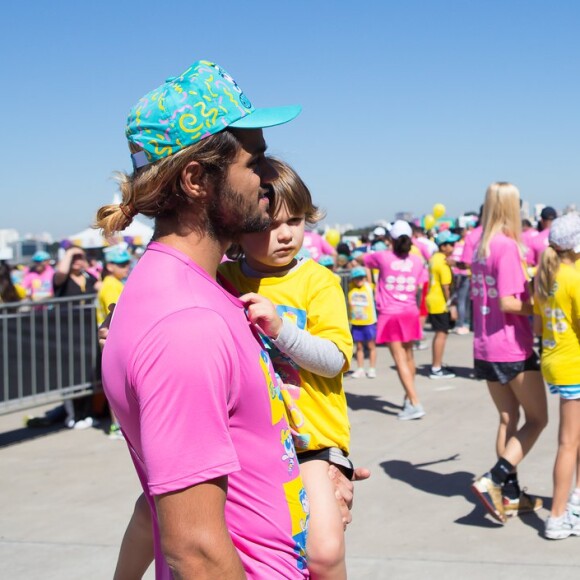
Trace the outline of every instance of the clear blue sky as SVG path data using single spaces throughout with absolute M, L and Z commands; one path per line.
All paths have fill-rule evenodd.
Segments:
M 21 233 L 49 231 L 59 238 L 89 226 L 99 205 L 110 202 L 115 191 L 111 171 L 131 169 L 123 132 L 127 111 L 141 96 L 201 58 L 214 60 L 229 71 L 257 107 L 301 103 L 304 112 L 292 123 L 265 131 L 271 151 L 292 163 L 310 187 L 316 200 L 328 213 L 328 222 L 349 222 L 362 226 L 380 218 L 391 219 L 397 210 L 428 213 L 434 202 L 443 202 L 451 215 L 478 208 L 488 182 L 505 179 L 517 183 L 525 199 L 561 207 L 580 200 L 580 3 L 576 0 L 384 0 L 345 2 L 340 0 L 236 1 L 82 2 L 32 0 L 5 5 L 0 23 L 1 198 L 0 228 L 16 227 Z

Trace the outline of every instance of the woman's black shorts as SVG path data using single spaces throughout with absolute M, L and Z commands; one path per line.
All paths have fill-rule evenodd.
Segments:
M 476 377 L 479 379 L 494 382 L 499 382 L 503 385 L 508 383 L 516 377 L 520 373 L 526 371 L 540 371 L 540 362 L 538 357 L 535 352 L 524 361 L 512 362 L 490 362 L 479 359 L 475 359 L 474 364 Z

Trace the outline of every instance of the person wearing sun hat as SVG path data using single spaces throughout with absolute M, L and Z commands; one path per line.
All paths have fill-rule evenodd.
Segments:
M 367 279 L 367 272 L 364 267 L 356 266 L 350 270 L 351 283 L 347 297 L 352 335 L 356 348 L 357 369 L 352 373 L 351 377 L 357 379 L 366 376 L 372 379 L 376 378 L 376 344 L 377 318 L 373 285 Z M 369 369 L 365 372 L 364 366 L 365 346 L 369 349 Z M 366 254 L 360 251 L 358 258 Z
M 132 272 L 119 299 L 103 352 L 103 381 L 106 394 L 125 435 L 148 502 L 152 507 L 157 579 L 200 576 L 216 578 L 304 578 L 308 576 L 303 537 L 309 520 L 298 465 L 281 460 L 288 422 L 269 358 L 248 322 L 243 305 L 216 282 L 216 269 L 226 249 L 240 234 L 265 230 L 270 226 L 268 182 L 276 175 L 264 154 L 266 146 L 261 129 L 288 122 L 299 114 L 300 106 L 257 109 L 225 69 L 209 61 L 197 61 L 183 73 L 145 95 L 130 111 L 126 132 L 134 169 L 132 174 L 119 176 L 123 202 L 99 209 L 96 224 L 107 235 L 126 228 L 138 212 L 155 219 L 154 239 Z M 125 577 L 123 553 L 132 548 L 123 542 L 116 575 Z
M 434 379 L 450 379 L 456 376 L 452 369 L 443 364 L 443 359 L 447 336 L 451 325 L 450 308 L 451 288 L 453 280 L 453 275 L 447 260 L 452 254 L 455 242 L 461 237 L 453 233 L 448 228 L 438 233 L 435 239 L 438 250 L 429 260 L 429 288 L 426 298 L 426 304 L 429 315 L 429 320 L 434 331 L 434 336 L 432 344 L 432 363 L 429 378 Z
M 552 393 L 560 395 L 559 446 L 553 471 L 554 475 L 553 499 L 550 514 L 545 523 L 545 536 L 550 539 L 563 539 L 572 535 L 580 536 L 580 445 L 580 358 L 580 323 L 578 315 L 580 311 L 580 273 L 575 268 L 575 263 L 580 253 L 580 216 L 576 213 L 569 213 L 553 221 L 548 235 L 549 245 L 542 254 L 535 281 L 534 316 L 534 331 L 542 340 L 541 372 Z M 569 498 L 570 490 L 575 482 L 575 489 Z
M 393 251 L 381 251 L 363 255 L 361 260 L 365 267 L 379 270 L 376 292 L 376 307 L 378 312 L 377 333 L 377 344 L 387 344 L 394 360 L 401 383 L 405 392 L 403 407 L 397 418 L 404 421 L 420 419 L 426 415 L 415 387 L 415 365 L 413 353 L 413 343 L 421 338 L 422 330 L 420 325 L 417 298 L 426 276 L 425 266 L 422 258 L 411 253 L 412 243 L 412 229 L 408 222 L 398 219 L 390 229 L 390 236 L 393 242 Z
M 24 289 L 28 298 L 35 301 L 51 298 L 54 294 L 53 284 L 54 270 L 50 264 L 50 255 L 45 251 L 36 251 L 32 257 L 30 266 L 27 273 L 24 276 L 21 285 Z
M 110 305 L 115 305 L 118 301 L 124 287 L 125 282 L 129 273 L 131 264 L 131 256 L 127 250 L 127 244 L 123 243 L 116 245 L 107 247 L 103 250 L 104 260 L 104 268 L 102 274 L 102 283 L 97 295 L 96 313 L 97 325 L 101 325 L 108 315 Z M 124 440 L 117 418 L 111 410 L 111 424 L 109 430 L 109 438 L 115 440 Z

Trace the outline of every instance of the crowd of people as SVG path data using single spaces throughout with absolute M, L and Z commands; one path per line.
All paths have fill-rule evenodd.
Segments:
M 61 252 L 61 258 L 53 263 L 51 256 L 45 250 L 34 253 L 28 265 L 11 265 L 5 261 L 0 262 L 0 303 L 7 304 L 2 312 L 42 312 L 43 307 L 53 308 L 50 299 L 79 297 L 84 295 L 95 296 L 96 304 L 96 324 L 101 324 L 108 313 L 108 305 L 117 302 L 131 268 L 138 259 L 139 255 L 130 252 L 127 244 L 122 243 L 102 249 L 102 251 L 89 257 L 83 248 L 71 244 Z M 50 412 L 44 417 L 30 417 L 29 426 L 42 426 L 61 421 L 70 429 L 85 429 L 96 425 L 93 397 L 86 396 L 65 400 L 62 406 Z M 122 433 L 116 420 L 113 416 L 109 434 L 112 439 L 123 439 Z M 67 319 L 67 323 L 74 323 L 74 318 Z M 96 377 L 100 372 L 100 368 L 95 368 Z M 100 364 L 99 356 L 96 365 Z M 89 337 L 89 342 L 95 341 Z
M 428 319 L 432 332 L 430 379 L 452 380 L 456 372 L 443 362 L 448 333 L 473 337 L 475 375 L 485 381 L 500 418 L 496 441 L 497 462 L 471 487 L 489 513 L 504 524 L 509 516 L 539 509 L 542 501 L 521 489 L 516 469 L 548 422 L 544 379 L 560 396 L 560 441 L 554 472 L 554 500 L 545 530 L 546 538 L 558 539 L 580 534 L 579 466 L 580 444 L 580 310 L 580 218 L 575 213 L 559 217 L 551 207 L 543 209 L 539 230 L 521 223 L 519 190 L 511 183 L 492 183 L 487 190 L 479 219 L 461 228 L 440 227 L 429 231 L 402 220 L 376 228 L 357 243 L 330 244 L 305 226 L 314 226 L 323 217 L 304 182 L 287 163 L 267 155 L 262 129 L 287 123 L 301 112 L 298 106 L 256 109 L 227 71 L 209 61 L 200 61 L 143 97 L 130 112 L 126 131 L 134 170 L 118 178 L 123 201 L 100 208 L 95 224 L 108 236 L 125 229 L 139 212 L 155 220 L 155 238 L 130 274 L 127 250 L 119 246 L 104 253 L 103 278 L 90 275 L 82 249 L 70 248 L 53 272 L 34 266 L 29 274 L 42 293 L 68 295 L 97 290 L 103 348 L 102 377 L 115 428 L 125 438 L 143 488 L 122 542 L 115 578 L 139 578 L 154 558 L 157 578 L 200 576 L 238 578 L 346 578 L 344 529 L 350 519 L 353 480 L 369 478 L 368 469 L 355 468 L 349 457 L 350 434 L 343 380 L 355 355 L 353 378 L 376 378 L 377 344 L 387 344 L 405 394 L 399 420 L 419 420 L 427 415 L 415 387 L 414 349 L 424 347 L 423 329 Z M 541 339 L 541 359 L 534 349 L 534 330 Z M 215 113 L 195 117 L 208 107 Z
M 422 307 L 424 303 L 433 334 L 430 379 L 454 379 L 455 372 L 443 363 L 447 335 L 451 330 L 463 336 L 473 333 L 473 359 L 476 378 L 485 381 L 500 418 L 496 441 L 497 462 L 471 488 L 492 516 L 504 524 L 510 516 L 540 510 L 543 501 L 521 490 L 516 469 L 548 423 L 545 382 L 552 392 L 560 394 L 559 445 L 554 470 L 554 501 L 545 528 L 545 537 L 556 540 L 580 533 L 580 376 L 577 371 L 580 355 L 580 216 L 573 212 L 560 217 L 552 207 L 544 207 L 535 230 L 528 220 L 520 220 L 520 193 L 512 183 L 492 183 L 487 190 L 478 221 L 465 228 L 442 228 L 427 235 L 418 225 L 399 220 L 374 232 L 373 243 L 367 245 L 366 240 L 343 249 L 343 271 L 350 271 L 351 287 L 347 296 L 353 337 L 357 345 L 357 369 L 350 375 L 355 378 L 365 377 L 363 347 L 368 344 L 370 365 L 367 376 L 375 379 L 376 344 L 388 344 L 405 394 L 400 420 L 419 419 L 426 415 L 415 388 L 415 368 L 413 348 L 422 337 Z M 335 261 L 325 260 L 332 269 Z M 534 334 L 539 340 L 536 353 Z

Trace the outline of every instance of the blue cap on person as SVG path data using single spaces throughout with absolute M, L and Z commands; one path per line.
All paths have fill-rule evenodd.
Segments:
M 365 268 L 361 267 L 354 267 L 350 272 L 350 278 L 353 279 L 357 278 L 366 277 L 367 274 Z
M 133 163 L 135 169 L 151 164 L 229 127 L 240 129 L 257 129 L 283 124 L 295 118 L 302 111 L 299 105 L 270 108 L 255 108 L 231 76 L 221 67 L 211 61 L 201 60 L 193 64 L 179 76 L 167 79 L 165 83 L 142 97 L 129 113 L 126 130 L 126 136 L 131 146 Z
M 107 247 L 103 250 L 105 262 L 109 263 L 118 264 L 126 263 L 131 261 L 131 256 L 127 251 L 126 247 L 119 245 Z
M 34 262 L 41 262 L 46 261 L 51 259 L 50 255 L 45 251 L 38 251 L 32 256 L 31 260 Z
M 324 255 L 319 258 L 318 263 L 323 266 L 327 267 L 335 265 L 334 264 L 334 260 L 332 256 L 328 255 Z
M 449 243 L 454 243 L 460 239 L 460 236 L 451 232 L 450 230 L 445 230 L 438 233 L 435 239 L 435 241 L 438 246 Z

